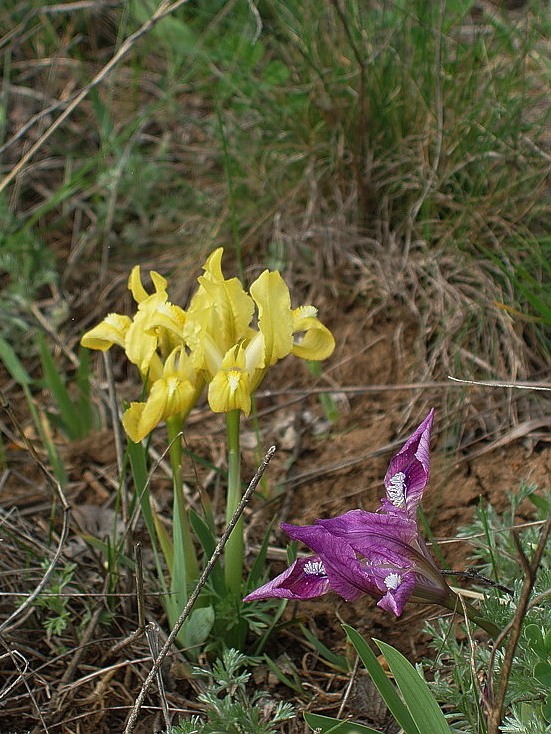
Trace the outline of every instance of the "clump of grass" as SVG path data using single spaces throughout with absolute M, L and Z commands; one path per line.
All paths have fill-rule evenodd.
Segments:
M 539 540 L 539 535 L 549 516 L 550 503 L 549 496 L 540 494 L 535 487 L 525 485 L 517 493 L 509 495 L 510 505 L 500 517 L 491 506 L 481 503 L 473 523 L 462 530 L 459 535 L 471 539 L 474 548 L 473 559 L 476 563 L 476 571 L 489 577 L 502 586 L 485 592 L 483 607 L 486 616 L 502 629 L 511 623 L 521 602 L 521 590 L 525 581 L 526 565 L 532 557 Z M 549 568 L 549 549 L 548 545 L 535 576 L 535 581 L 525 616 L 520 620 L 521 632 L 507 683 L 503 723 L 499 731 L 516 732 L 547 732 L 551 719 L 551 700 L 547 683 L 551 661 L 551 613 L 547 601 L 551 580 Z M 493 707 L 507 644 L 493 649 L 469 637 L 468 643 L 458 641 L 443 622 L 427 625 L 436 658 L 427 663 L 435 678 L 433 690 L 440 703 L 448 710 L 450 723 L 460 731 L 485 731 L 488 712 Z M 514 521 L 519 504 L 528 498 L 536 508 L 535 520 L 519 530 L 514 529 Z

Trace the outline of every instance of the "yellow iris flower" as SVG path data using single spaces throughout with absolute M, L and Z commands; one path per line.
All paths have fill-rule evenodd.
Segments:
M 182 347 L 177 347 L 167 358 L 163 366 L 162 377 L 155 380 L 152 384 L 145 402 L 132 402 L 123 416 L 123 425 L 127 434 L 131 440 L 137 443 L 147 436 L 160 422 L 177 415 L 185 418 L 195 404 L 204 386 L 203 382 L 197 375 L 191 364 L 191 360 Z
M 209 257 L 203 267 L 205 273 L 198 278 L 199 287 L 192 299 L 186 315 L 186 322 L 184 328 L 184 338 L 191 351 L 195 367 L 206 372 L 206 375 L 212 377 L 220 367 L 227 351 L 243 339 L 249 336 L 252 331 L 249 326 L 254 312 L 254 301 L 245 291 L 237 278 L 226 280 L 222 274 L 221 263 L 223 248 L 218 248 Z
M 111 313 L 98 325 L 82 336 L 81 344 L 87 348 L 105 351 L 115 344 L 123 348 L 129 360 L 137 366 L 143 376 L 153 380 L 162 374 L 162 358 L 166 357 L 175 347 L 183 345 L 182 333 L 185 320 L 185 312 L 168 301 L 167 280 L 158 273 L 152 270 L 150 274 L 155 290 L 149 295 L 142 284 L 139 265 L 132 269 L 128 282 L 128 287 L 138 305 L 138 311 L 132 319 L 127 316 Z
M 200 287 L 187 314 L 184 335 L 194 354 L 196 367 L 206 372 L 209 383 L 208 400 L 213 412 L 226 412 L 238 408 L 248 415 L 250 411 L 250 398 L 261 382 L 268 368 L 290 353 L 307 360 L 323 360 L 333 352 L 335 344 L 332 334 L 317 318 L 317 310 L 309 305 L 292 310 L 289 290 L 279 272 L 266 270 L 251 284 L 249 297 L 237 279 L 225 280 L 221 270 L 222 247 L 213 253 L 205 264 L 205 275 L 199 279 Z M 257 329 L 250 327 L 255 305 L 257 309 Z
M 133 318 L 112 313 L 81 338 L 83 346 L 104 351 L 116 344 L 123 348 L 129 360 L 138 367 L 149 391 L 145 402 L 132 403 L 123 420 L 126 431 L 132 440 L 139 441 L 162 420 L 178 414 L 186 415 L 199 396 L 205 382 L 209 382 L 208 399 L 213 412 L 227 412 L 238 409 L 248 415 L 251 407 L 251 397 L 261 382 L 268 368 L 290 353 L 307 360 L 323 360 L 333 352 L 335 344 L 332 334 L 318 319 L 315 307 L 307 305 L 292 310 L 289 290 L 279 272 L 265 270 L 251 285 L 248 294 L 237 278 L 225 279 L 222 270 L 223 248 L 218 248 L 205 260 L 203 275 L 198 278 L 199 285 L 187 312 L 168 301 L 167 280 L 155 271 L 150 272 L 154 292 L 148 293 L 142 284 L 139 266 L 134 267 L 129 277 L 128 286 L 137 304 L 137 311 Z
M 227 412 L 238 409 L 248 415 L 251 408 L 251 398 L 250 375 L 246 368 L 246 356 L 243 344 L 239 344 L 229 349 L 222 361 L 220 368 L 209 383 L 208 392 L 208 401 L 213 412 Z

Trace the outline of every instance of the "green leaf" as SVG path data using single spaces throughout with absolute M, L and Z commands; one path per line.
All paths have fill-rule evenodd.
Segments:
M 374 639 L 375 642 L 385 657 L 411 715 L 418 729 L 421 734 L 450 734 L 451 730 L 438 704 L 425 681 L 417 671 L 401 653 L 391 646 L 381 641 Z
M 21 386 L 30 386 L 34 381 L 25 369 L 11 346 L 4 338 L 0 336 L 0 359 L 14 380 Z
M 340 721 L 332 717 L 309 713 L 303 713 L 304 718 L 309 727 L 314 730 L 319 730 L 324 734 L 380 734 L 378 731 L 361 724 L 345 721 Z
M 182 640 L 185 647 L 193 649 L 203 644 L 209 635 L 215 620 L 215 614 L 212 606 L 197 608 L 192 612 L 189 618 L 184 625 L 178 637 Z
M 59 370 L 49 350 L 44 336 L 40 333 L 38 340 L 39 354 L 43 372 L 45 384 L 54 398 L 59 409 L 63 428 L 69 438 L 74 440 L 83 437 L 81 433 L 79 413 L 72 401 L 68 391 L 60 375 Z
M 350 671 L 350 667 L 347 658 L 342 655 L 338 655 L 333 652 L 326 646 L 307 628 L 301 624 L 300 627 L 301 631 L 304 636 L 321 656 L 324 659 L 337 669 L 346 673 Z
M 216 546 L 216 540 L 206 522 L 191 508 L 189 511 L 190 522 L 194 532 L 199 540 L 203 549 L 207 559 L 211 558 Z M 219 559 L 212 570 L 210 578 L 216 593 L 220 596 L 224 596 L 226 592 L 224 576 Z
M 528 624 L 524 631 L 525 636 L 529 642 L 530 646 L 540 657 L 545 658 L 547 657 L 546 653 L 544 636 L 541 628 L 535 624 Z
M 534 667 L 534 676 L 538 682 L 542 684 L 545 687 L 551 689 L 551 664 L 548 662 L 538 662 Z
M 549 629 L 548 631 L 547 629 L 544 639 L 544 649 L 547 655 L 551 657 L 551 629 Z
M 384 670 L 379 663 L 375 655 L 367 643 L 358 632 L 348 625 L 342 625 L 348 637 L 354 647 L 394 718 L 407 734 L 421 734 L 410 713 L 399 696 L 394 686 L 388 679 Z
M 551 501 L 547 498 L 537 494 L 533 493 L 528 495 L 528 500 L 538 509 L 545 513 L 551 512 Z

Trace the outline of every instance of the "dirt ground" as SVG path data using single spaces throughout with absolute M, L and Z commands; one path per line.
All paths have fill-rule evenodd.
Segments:
M 250 477 L 268 445 L 278 446 L 262 492 L 247 511 L 247 554 L 252 563 L 262 537 L 272 518 L 304 524 L 358 507 L 376 510 L 388 460 L 433 405 L 436 409 L 431 480 L 422 503 L 436 540 L 446 540 L 441 547 L 452 570 L 464 569 L 470 545 L 454 538 L 459 527 L 470 521 L 480 497 L 490 500 L 499 511 L 505 508 L 507 491 L 516 492 L 521 482 L 535 483 L 543 490 L 550 490 L 551 447 L 549 411 L 528 412 L 531 398 L 519 390 L 501 389 L 504 403 L 511 405 L 518 421 L 500 434 L 484 433 L 481 427 L 492 423 L 480 408 L 486 388 L 423 380 L 416 368 L 416 343 L 422 336 L 409 315 L 398 308 L 374 315 L 358 298 L 349 308 L 320 306 L 320 316 L 334 331 L 338 346 L 320 378 L 312 377 L 304 364 L 289 359 L 272 370 L 258 393 L 258 435 L 251 421 L 243 423 L 244 477 Z M 134 630 L 136 622 L 132 605 L 120 598 L 114 607 L 108 603 L 98 555 L 85 546 L 83 535 L 102 536 L 113 522 L 113 499 L 117 481 L 116 457 L 111 430 L 103 430 L 72 444 L 56 436 L 71 478 L 67 492 L 72 508 L 72 524 L 64 560 L 78 562 L 75 587 L 88 591 L 89 601 L 76 595 L 70 605 L 73 621 L 63 636 L 47 640 L 32 610 L 3 639 L 2 672 L 15 687 L 0 709 L 0 732 L 117 732 L 147 670 L 148 650 L 141 641 L 113 655 L 112 648 Z M 50 496 L 14 427 L 5 424 L 6 435 L 13 437 L 6 449 L 6 466 L 0 490 L 3 513 L 5 557 L 1 567 L 6 592 L 29 594 L 40 575 L 36 557 L 37 547 L 47 557 L 59 531 L 59 514 L 52 514 Z M 426 651 L 422 622 L 436 610 L 409 604 L 400 620 L 388 617 L 368 598 L 349 605 L 333 596 L 288 606 L 287 617 L 297 616 L 334 651 L 345 651 L 341 621 L 352 623 L 360 632 L 385 639 L 415 659 Z M 329 669 L 303 642 L 293 627 L 268 650 L 283 668 L 290 659 L 314 693 L 299 700 L 298 707 L 335 715 L 342 699 L 347 677 Z M 185 462 L 191 502 L 197 501 L 197 478 L 222 513 L 215 472 L 198 461 L 202 456 L 216 467 L 225 465 L 223 421 L 200 405 L 187 422 L 185 442 L 193 458 Z M 166 670 L 171 706 L 193 712 L 194 696 L 189 681 L 179 679 L 174 665 Z M 378 704 L 361 679 L 348 704 L 347 714 L 377 722 L 377 716 L 367 710 Z M 161 466 L 152 483 L 160 509 L 168 512 L 171 504 L 169 481 Z M 271 688 L 277 698 L 294 698 L 261 665 L 255 671 L 255 682 Z M 6 392 L 32 441 L 34 437 L 24 402 L 17 401 L 14 385 L 7 381 Z M 278 572 L 286 537 L 276 531 L 272 542 L 273 573 Z M 155 730 L 154 695 L 137 731 Z M 321 403 L 319 390 L 331 389 L 334 420 L 330 423 Z M 14 649 L 29 668 L 24 681 L 16 684 Z M 13 597 L 6 595 L 0 603 L 2 621 L 13 611 Z M 155 603 L 148 612 L 162 626 L 165 620 Z M 122 383 L 121 396 L 130 397 L 137 384 Z M 119 377 L 127 374 L 118 357 L 114 366 Z M 161 434 L 154 447 L 163 451 Z

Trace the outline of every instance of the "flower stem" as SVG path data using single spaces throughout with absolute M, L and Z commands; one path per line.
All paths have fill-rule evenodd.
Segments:
M 486 631 L 493 639 L 497 638 L 501 631 L 495 624 L 481 615 L 476 608 L 463 599 L 461 601 L 458 596 L 452 591 L 447 599 L 442 602 L 442 605 L 456 613 L 461 614 L 462 609 L 470 621 Z
M 174 548 L 171 588 L 176 589 L 180 597 L 187 600 L 189 586 L 197 580 L 199 573 L 196 553 L 191 534 L 191 530 L 183 491 L 182 458 L 181 438 L 179 434 L 181 430 L 181 420 L 177 416 L 168 419 L 167 423 L 169 442 L 170 442 L 169 453 L 173 482 L 173 550 Z
M 234 410 L 226 413 L 226 420 L 228 451 L 228 485 L 226 507 L 226 524 L 230 521 L 241 499 L 241 467 L 240 444 L 240 410 Z M 225 576 L 226 588 L 237 596 L 241 593 L 244 558 L 243 517 L 241 517 L 232 532 L 227 542 L 225 552 Z

